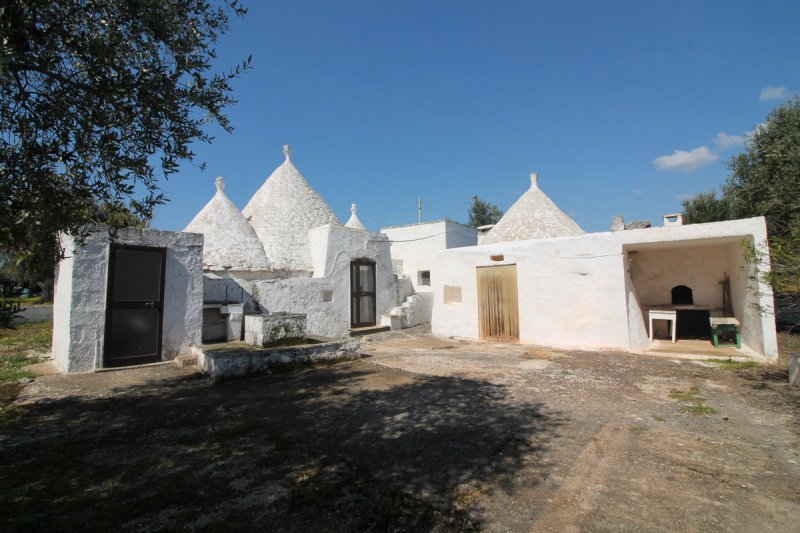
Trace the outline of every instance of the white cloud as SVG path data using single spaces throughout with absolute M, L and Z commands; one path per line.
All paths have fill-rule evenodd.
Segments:
M 677 150 L 671 155 L 664 155 L 656 158 L 653 162 L 657 169 L 661 171 L 677 170 L 688 171 L 699 169 L 712 163 L 718 159 L 718 155 L 714 154 L 707 146 L 701 146 L 690 151 Z
M 722 132 L 720 132 L 715 135 L 714 141 L 721 150 L 728 150 L 734 147 L 743 145 L 745 141 L 745 136 L 739 135 L 733 135 Z
M 767 86 L 761 90 L 759 98 L 760 102 L 775 100 L 781 100 L 787 98 L 789 95 L 788 89 L 784 86 L 775 87 L 771 86 Z
M 681 201 L 689 200 L 695 197 L 695 194 L 689 193 L 680 193 L 682 194 L 678 194 L 674 197 L 678 200 Z
M 641 189 L 636 188 L 638 189 L 633 189 L 632 192 L 634 196 L 642 196 L 644 193 L 645 192 Z

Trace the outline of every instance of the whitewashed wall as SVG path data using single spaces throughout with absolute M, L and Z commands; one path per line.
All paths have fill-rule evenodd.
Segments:
M 671 301 L 671 288 L 682 284 L 691 288 L 695 304 L 722 307 L 723 302 L 721 281 L 723 281 L 725 272 L 735 276 L 738 272 L 727 272 L 731 270 L 729 249 L 740 247 L 738 242 L 727 244 L 670 248 L 643 249 L 635 252 L 629 252 L 631 257 L 630 267 L 633 282 L 637 289 L 640 301 L 643 306 L 669 305 Z M 740 267 L 738 262 L 733 269 Z
M 391 246 L 392 258 L 401 260 L 403 265 L 403 273 L 409 277 L 416 292 L 427 292 L 432 290 L 430 286 L 419 285 L 418 272 L 423 271 L 431 271 L 431 278 L 436 276 L 434 265 L 436 255 L 443 250 L 456 247 L 473 246 L 477 244 L 477 230 L 452 221 L 441 220 L 432 222 L 391 227 L 381 229 L 381 233 L 385 235 L 392 241 Z
M 520 328 L 520 342 L 569 348 L 580 347 L 634 349 L 646 346 L 647 340 L 642 307 L 649 304 L 669 303 L 670 288 L 678 284 L 687 284 L 697 291 L 691 280 L 702 281 L 704 287 L 695 293 L 695 302 L 716 305 L 715 293 L 721 305 L 721 289 L 718 283 L 726 270 L 730 275 L 735 314 L 743 324 L 743 340 L 751 349 L 770 358 L 777 357 L 774 317 L 758 315 L 751 305 L 757 301 L 770 306 L 773 300 L 767 286 L 760 286 L 761 297 L 751 290 L 740 246 L 741 240 L 746 237 L 763 244 L 766 240 L 764 218 L 758 218 L 716 223 L 589 234 L 573 237 L 502 243 L 444 251 L 437 256 L 435 271 L 439 274 L 433 279 L 434 301 L 432 330 L 436 335 L 478 338 L 476 266 L 516 264 L 518 273 Z M 633 277 L 628 272 L 628 258 L 656 248 L 671 268 L 663 270 L 655 264 L 656 256 L 643 258 L 645 268 L 636 273 L 636 259 L 631 259 Z M 444 304 L 445 285 L 461 287 L 462 300 L 461 304 Z M 657 279 L 635 282 L 643 270 L 657 275 Z M 640 284 L 648 291 L 647 297 L 658 300 L 650 302 L 639 292 Z M 663 290 L 667 290 L 667 300 L 662 302 L 655 296 Z M 503 261 L 492 261 L 492 255 L 504 255 Z M 703 261 L 691 261 L 697 254 Z
M 295 277 L 277 278 L 274 273 L 265 275 L 260 280 L 255 273 L 214 273 L 205 275 L 205 302 L 239 301 L 239 294 L 243 295 L 247 313 L 260 312 L 285 312 L 307 314 L 308 333 L 333 338 L 341 337 L 350 330 L 350 262 L 357 259 L 368 259 L 376 262 L 376 310 L 378 323 L 381 314 L 389 312 L 397 303 L 397 290 L 392 269 L 388 240 L 385 236 L 332 223 L 309 230 L 309 238 L 313 268 L 313 277 Z M 324 291 L 331 291 L 331 302 L 325 302 L 323 296 Z
M 103 367 L 103 358 L 110 241 L 107 231 L 101 229 L 89 236 L 83 245 L 78 245 L 71 236 L 61 235 L 67 257 L 58 264 L 54 299 L 53 355 L 58 365 L 67 372 L 89 372 Z M 202 320 L 202 235 L 130 228 L 118 231 L 116 242 L 121 244 L 167 248 L 163 316 L 162 359 L 170 359 L 179 354 L 188 352 L 191 346 L 200 343 Z

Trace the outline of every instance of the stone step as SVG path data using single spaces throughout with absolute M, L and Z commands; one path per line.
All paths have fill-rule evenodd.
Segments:
M 198 364 L 198 358 L 196 354 L 184 354 L 176 356 L 173 360 L 173 365 L 179 368 L 181 367 L 194 366 Z
M 375 325 L 377 326 L 372 326 L 360 328 L 354 328 L 349 331 L 349 337 L 356 337 L 389 331 L 391 330 L 391 326 L 385 325 Z

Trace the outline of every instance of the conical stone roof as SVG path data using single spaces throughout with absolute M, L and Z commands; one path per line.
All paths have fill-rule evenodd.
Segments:
M 309 184 L 292 163 L 290 159 L 291 149 L 287 144 L 284 148 L 285 160 L 270 176 L 250 200 L 242 212 L 256 233 L 272 263 L 272 270 L 301 271 L 313 271 L 308 234 L 310 229 L 329 223 L 340 224 L 339 220 L 324 200 Z
M 520 197 L 486 235 L 482 240 L 480 244 L 488 244 L 501 242 L 581 235 L 585 232 L 580 226 L 553 203 L 551 199 L 538 188 L 538 174 L 531 173 L 531 188 Z
M 351 216 L 345 224 L 345 226 L 350 228 L 362 230 L 366 230 L 366 227 L 362 223 L 357 215 L 358 208 L 356 204 L 351 204 Z
M 269 269 L 270 264 L 256 233 L 239 210 L 223 191 L 225 183 L 221 176 L 215 179 L 217 190 L 212 198 L 185 228 L 184 232 L 200 233 L 204 234 L 203 269 L 212 271 L 233 270 L 260 271 Z

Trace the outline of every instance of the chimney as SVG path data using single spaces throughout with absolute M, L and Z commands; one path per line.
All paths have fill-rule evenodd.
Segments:
M 675 214 L 665 214 L 663 217 L 663 226 L 667 227 L 668 226 L 679 226 L 683 225 L 683 215 L 679 213 Z
M 621 215 L 616 215 L 612 217 L 611 231 L 620 231 L 625 229 L 624 221 L 624 217 Z

